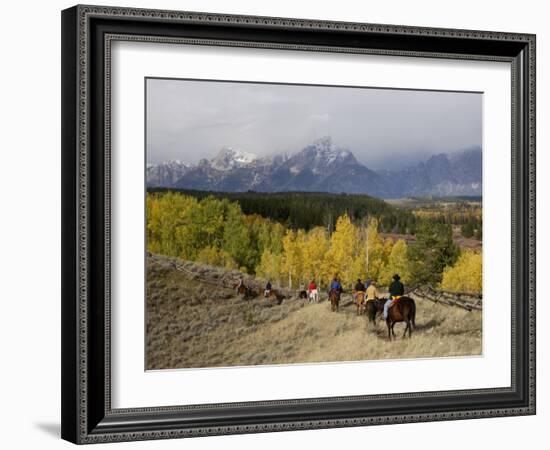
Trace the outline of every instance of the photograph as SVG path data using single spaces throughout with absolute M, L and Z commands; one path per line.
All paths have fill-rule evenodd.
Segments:
M 508 423 L 521 424 L 531 437 L 543 428 L 537 415 L 537 330 L 536 147 L 537 72 L 544 15 L 500 6 L 501 14 L 477 4 L 447 12 L 401 1 L 403 8 L 386 8 L 383 4 L 349 9 L 340 4 L 259 7 L 176 5 L 64 5 L 56 26 L 41 34 L 57 39 L 61 74 L 45 105 L 59 105 L 60 114 L 46 114 L 33 137 L 56 132 L 61 149 L 57 172 L 39 164 L 49 179 L 59 172 L 60 232 L 45 244 L 60 244 L 60 265 L 44 263 L 37 273 L 59 284 L 61 307 L 37 301 L 52 317 L 21 311 L 8 317 L 36 317 L 54 331 L 50 345 L 61 351 L 49 373 L 60 393 L 60 437 L 76 445 L 187 438 L 192 445 L 206 437 L 240 447 L 247 438 L 252 446 L 301 448 L 317 436 L 335 436 L 334 443 L 320 437 L 327 448 L 344 441 L 388 444 L 388 425 L 412 445 L 448 441 L 462 448 L 476 442 L 521 447 L 525 436 L 514 440 Z M 41 208 L 51 209 L 51 195 L 31 183 L 33 204 L 28 220 L 13 221 L 32 242 Z M 51 259 L 51 252 L 23 252 L 20 239 L 7 239 L 26 262 L 15 300 L 28 279 L 30 255 Z M 18 143 L 32 127 L 26 119 L 14 135 Z M 23 158 L 28 167 L 28 151 L 6 152 Z M 59 401 L 50 416 L 59 422 Z M 13 437 L 30 434 L 20 427 Z M 20 179 L 20 169 L 7 174 Z
M 385 87 L 271 83 L 235 80 L 149 78 L 144 79 L 146 183 L 144 190 L 145 214 L 145 370 L 186 369 L 368 361 L 455 357 L 483 356 L 483 92 L 403 89 Z

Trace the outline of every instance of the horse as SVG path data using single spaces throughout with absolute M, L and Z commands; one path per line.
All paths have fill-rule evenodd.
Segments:
M 312 290 L 308 292 L 308 299 L 309 303 L 318 303 L 319 299 L 318 291 L 316 290 Z
M 388 329 L 389 340 L 395 339 L 394 326 L 396 322 L 406 322 L 406 327 L 403 336 L 404 339 L 408 330 L 410 339 L 412 327 L 416 327 L 415 323 L 416 307 L 414 300 L 409 297 L 402 296 L 389 308 L 386 322 Z
M 249 299 L 254 297 L 255 295 L 252 289 L 244 284 L 238 285 L 239 284 L 235 284 L 232 289 L 236 289 L 237 293 L 237 294 L 241 295 L 245 299 Z
M 286 297 L 278 291 L 274 289 L 271 289 L 268 293 L 264 293 L 264 298 L 268 300 L 277 300 L 279 304 L 283 302 L 281 301 Z
M 357 308 L 357 315 L 361 315 L 364 313 L 365 309 L 365 293 L 363 292 L 356 292 L 355 295 L 356 304 Z
M 333 312 L 337 312 L 338 310 L 340 299 L 340 290 L 335 289 L 331 289 L 329 293 L 329 298 L 331 305 L 331 311 Z
M 369 322 L 372 322 L 376 327 L 376 316 L 383 312 L 384 300 L 376 298 L 376 299 L 367 300 L 365 304 L 365 308 L 367 317 Z

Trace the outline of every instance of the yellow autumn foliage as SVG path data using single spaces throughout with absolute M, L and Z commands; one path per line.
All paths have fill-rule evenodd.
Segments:
M 358 278 L 376 281 L 381 288 L 388 286 L 394 273 L 398 273 L 406 286 L 419 281 L 419 275 L 414 270 L 415 259 L 411 256 L 415 244 L 408 245 L 404 240 L 384 239 L 379 232 L 379 221 L 372 217 L 367 221 L 354 222 L 347 213 L 337 218 L 334 233 L 323 227 L 315 227 L 307 231 L 303 229 L 294 229 L 256 214 L 248 215 L 244 214 L 239 204 L 226 199 L 207 197 L 200 200 L 189 196 L 169 192 L 147 194 L 147 250 L 152 252 L 231 269 L 238 269 L 273 281 L 276 285 L 297 289 L 304 289 L 312 278 L 321 289 L 326 288 L 334 276 L 338 276 L 346 290 L 352 288 Z M 445 290 L 479 292 L 482 288 L 482 255 L 467 251 L 463 253 L 454 265 L 444 269 L 440 287 Z M 425 261 L 430 255 L 432 240 L 421 253 L 419 261 Z M 438 266 L 439 274 L 445 265 L 453 264 L 456 258 L 446 259 Z
M 441 288 L 445 290 L 460 292 L 467 292 L 478 293 L 482 291 L 482 254 L 470 251 L 463 252 L 454 266 L 445 268 L 443 274 L 443 278 L 441 284 Z
M 228 252 L 218 248 L 209 246 L 200 250 L 197 257 L 197 261 L 210 265 L 223 267 L 227 269 L 238 269 L 238 265 Z
M 257 276 L 276 283 L 277 285 L 281 284 L 284 276 L 283 259 L 283 255 L 280 253 L 275 253 L 268 250 L 264 250 L 262 254 L 260 262 L 256 268 L 256 272 Z
M 392 280 L 393 274 L 399 274 L 402 282 L 406 285 L 411 282 L 411 277 L 408 259 L 407 258 L 407 244 L 403 239 L 399 239 L 393 245 L 390 252 L 387 263 L 382 269 L 380 277 L 378 281 L 382 286 L 389 286 Z
M 359 241 L 359 234 L 357 228 L 351 221 L 348 215 L 343 215 L 337 219 L 335 231 L 331 236 L 330 247 L 325 255 L 323 265 L 323 273 L 326 279 L 331 279 L 336 275 L 344 285 L 351 285 L 358 276 L 357 271 L 357 258 L 360 250 Z

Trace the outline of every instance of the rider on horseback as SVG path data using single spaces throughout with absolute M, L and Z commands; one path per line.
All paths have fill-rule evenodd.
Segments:
M 236 291 L 239 292 L 239 290 L 244 284 L 244 280 L 242 276 L 239 279 L 239 280 L 236 286 L 235 287 Z
M 376 288 L 376 284 L 374 281 L 370 281 L 369 285 L 366 290 L 367 300 L 376 300 L 378 297 L 378 293 Z
M 308 297 L 312 295 L 315 299 L 317 296 L 317 292 L 318 294 L 317 287 L 315 281 L 316 280 L 311 280 L 308 286 Z
M 355 297 L 357 302 L 357 300 L 360 294 L 364 294 L 365 290 L 365 287 L 361 280 L 362 279 L 357 279 L 357 283 L 356 283 L 354 288 L 355 292 Z
M 384 305 L 384 319 L 387 319 L 388 315 L 388 310 L 400 297 L 404 295 L 404 285 L 400 281 L 400 276 L 397 274 L 395 274 L 389 288 L 389 293 L 390 297 Z
M 270 294 L 272 289 L 272 285 L 270 279 L 265 286 L 264 297 L 267 298 Z
M 339 280 L 338 281 L 338 277 L 335 276 L 332 281 L 330 287 L 330 291 L 336 290 L 339 294 L 342 292 L 342 286 Z

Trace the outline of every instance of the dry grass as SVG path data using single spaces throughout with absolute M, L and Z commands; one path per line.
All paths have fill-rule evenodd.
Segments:
M 419 299 L 417 303 L 416 329 L 411 339 L 401 339 L 405 324 L 397 324 L 395 328 L 398 339 L 392 343 L 388 341 L 386 323 L 368 324 L 365 316 L 356 317 L 355 308 L 345 296 L 340 311 L 336 313 L 331 312 L 327 302 L 311 305 L 300 299 L 287 299 L 280 305 L 270 304 L 260 298 L 247 301 L 235 296 L 230 288 L 212 286 L 173 269 L 168 258 L 156 256 L 149 258 L 148 271 L 147 338 L 147 367 L 151 369 L 197 367 L 233 366 L 409 358 L 477 355 L 481 354 L 481 313 L 477 311 L 469 312 Z M 200 265 L 198 269 L 204 277 L 210 273 L 210 269 Z

